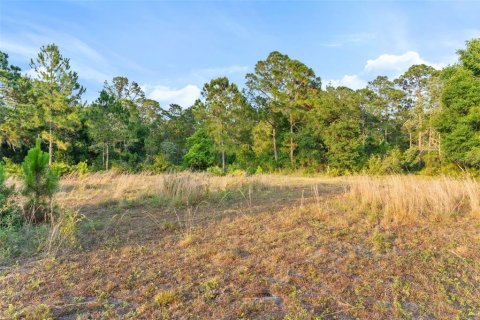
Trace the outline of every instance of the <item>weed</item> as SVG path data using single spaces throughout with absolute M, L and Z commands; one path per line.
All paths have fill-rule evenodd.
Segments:
M 165 307 L 172 303 L 176 300 L 177 296 L 177 292 L 173 290 L 165 290 L 167 291 L 162 291 L 155 294 L 154 298 L 154 302 L 155 306 L 160 307 Z

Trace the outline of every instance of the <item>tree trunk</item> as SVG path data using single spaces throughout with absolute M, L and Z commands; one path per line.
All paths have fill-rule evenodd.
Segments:
M 221 143 L 222 153 L 222 172 L 224 173 L 226 172 L 225 161 L 225 156 L 224 143 L 222 139 Z
M 290 116 L 290 158 L 291 166 L 293 169 L 294 165 L 294 151 L 293 134 L 293 118 L 291 113 Z
M 53 149 L 52 132 L 52 121 L 50 118 L 49 127 L 49 166 L 51 166 L 53 161 Z M 49 116 L 52 117 L 52 115 Z
M 107 142 L 106 147 L 106 160 L 105 164 L 106 170 L 107 172 L 109 169 L 109 145 Z
M 274 126 L 272 129 L 273 148 L 274 153 L 274 157 L 276 164 L 278 161 L 278 157 L 276 141 L 276 129 Z
M 420 152 L 422 149 L 423 151 L 422 142 L 423 144 L 422 139 L 422 132 L 420 131 L 418 135 L 418 144 Z

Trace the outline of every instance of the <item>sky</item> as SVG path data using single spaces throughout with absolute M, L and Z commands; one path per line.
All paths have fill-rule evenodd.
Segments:
M 58 45 L 63 55 L 69 58 L 72 69 L 78 73 L 80 82 L 87 90 L 84 98 L 91 102 L 97 97 L 105 81 L 117 76 L 125 76 L 141 85 L 149 98 L 159 101 L 163 108 L 174 102 L 188 108 L 199 96 L 203 84 L 215 77 L 225 76 L 243 88 L 246 73 L 252 72 L 257 61 L 265 59 L 271 51 L 279 51 L 301 61 L 314 70 L 324 84 L 344 85 L 357 90 L 378 75 L 386 75 L 393 78 L 403 73 L 412 64 L 424 63 L 439 68 L 457 62 L 456 51 L 464 47 L 466 40 L 480 36 L 480 1 L 230 1 L 16 1 L 0 0 L 0 50 L 8 54 L 11 64 L 20 66 L 25 73 L 32 74 L 29 65 L 30 59 L 35 57 L 42 45 L 53 43 Z

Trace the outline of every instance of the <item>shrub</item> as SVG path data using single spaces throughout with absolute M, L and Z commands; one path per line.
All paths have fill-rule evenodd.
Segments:
M 67 210 L 61 214 L 59 219 L 52 227 L 49 232 L 49 238 L 47 244 L 47 252 L 54 254 L 62 250 L 66 251 L 78 249 L 81 249 L 81 245 L 78 238 L 78 227 L 79 223 L 83 221 L 85 217 L 77 211 Z
M 367 173 L 375 175 L 396 174 L 402 172 L 402 155 L 401 151 L 397 148 L 390 151 L 383 159 L 380 156 L 376 155 L 371 156 L 367 164 Z
M 56 162 L 52 164 L 51 168 L 61 176 L 67 175 L 68 174 L 72 172 L 72 169 L 67 163 L 63 162 Z
M 144 168 L 145 170 L 150 171 L 154 173 L 161 173 L 167 171 L 171 166 L 171 165 L 164 154 L 162 153 L 155 155 L 153 158 L 153 162 L 154 163 L 145 165 Z
M 14 193 L 14 187 L 9 187 L 5 186 L 5 179 L 6 177 L 4 168 L 0 163 L 0 228 L 2 228 L 20 225 L 21 224 L 21 220 L 16 209 L 14 203 L 13 205 L 12 197 Z
M 177 293 L 175 291 L 171 290 L 166 290 L 168 291 L 164 291 L 157 293 L 154 297 L 154 302 L 155 306 L 160 307 L 164 307 L 174 302 L 177 297 Z
M 4 157 L 3 156 L 3 160 L 5 164 L 4 169 L 6 175 L 11 176 L 15 176 L 20 177 L 22 174 L 22 169 L 20 164 L 18 164 L 14 163 L 11 159 Z
M 382 165 L 382 161 L 380 157 L 381 156 L 374 155 L 370 157 L 367 164 L 367 172 L 370 174 L 374 175 L 379 174 L 381 173 Z
M 58 173 L 50 168 L 48 164 L 49 159 L 49 155 L 41 150 L 40 139 L 37 139 L 35 147 L 29 150 L 22 164 L 24 188 L 23 193 L 27 198 L 25 209 L 28 221 L 35 222 L 47 221 L 49 219 L 53 221 L 52 199 L 54 194 L 57 190 L 59 177 Z M 50 217 L 46 217 L 48 213 L 50 213 Z
M 207 172 L 208 172 L 215 175 L 223 175 L 223 171 L 220 167 L 216 166 L 211 167 L 207 168 Z
M 86 161 L 82 161 L 78 163 L 73 167 L 73 172 L 81 176 L 86 175 L 90 171 L 88 167 L 88 165 Z
M 231 169 L 233 170 L 228 170 L 228 172 L 227 173 L 232 176 L 246 176 L 246 171 L 239 169 Z

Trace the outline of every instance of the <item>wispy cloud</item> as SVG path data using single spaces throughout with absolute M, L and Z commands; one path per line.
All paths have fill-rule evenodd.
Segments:
M 16 54 L 25 58 L 29 59 L 34 57 L 38 51 L 38 48 L 24 43 L 20 43 L 15 41 L 12 41 L 2 36 L 2 40 L 0 42 L 0 50 L 1 50 L 9 54 Z
M 107 80 L 116 74 L 115 68 L 103 54 L 81 39 L 70 34 L 43 26 L 31 23 L 24 23 L 15 28 L 2 32 L 2 39 L 0 42 L 0 50 L 7 52 L 9 54 L 19 56 L 23 61 L 28 62 L 31 58 L 35 58 L 41 46 L 52 43 L 54 43 L 58 45 L 63 56 L 70 58 L 72 70 L 77 71 L 81 80 L 92 81 L 100 84 Z M 30 75 L 33 73 L 27 69 L 25 72 Z M 13 21 L 13 25 L 16 25 Z

